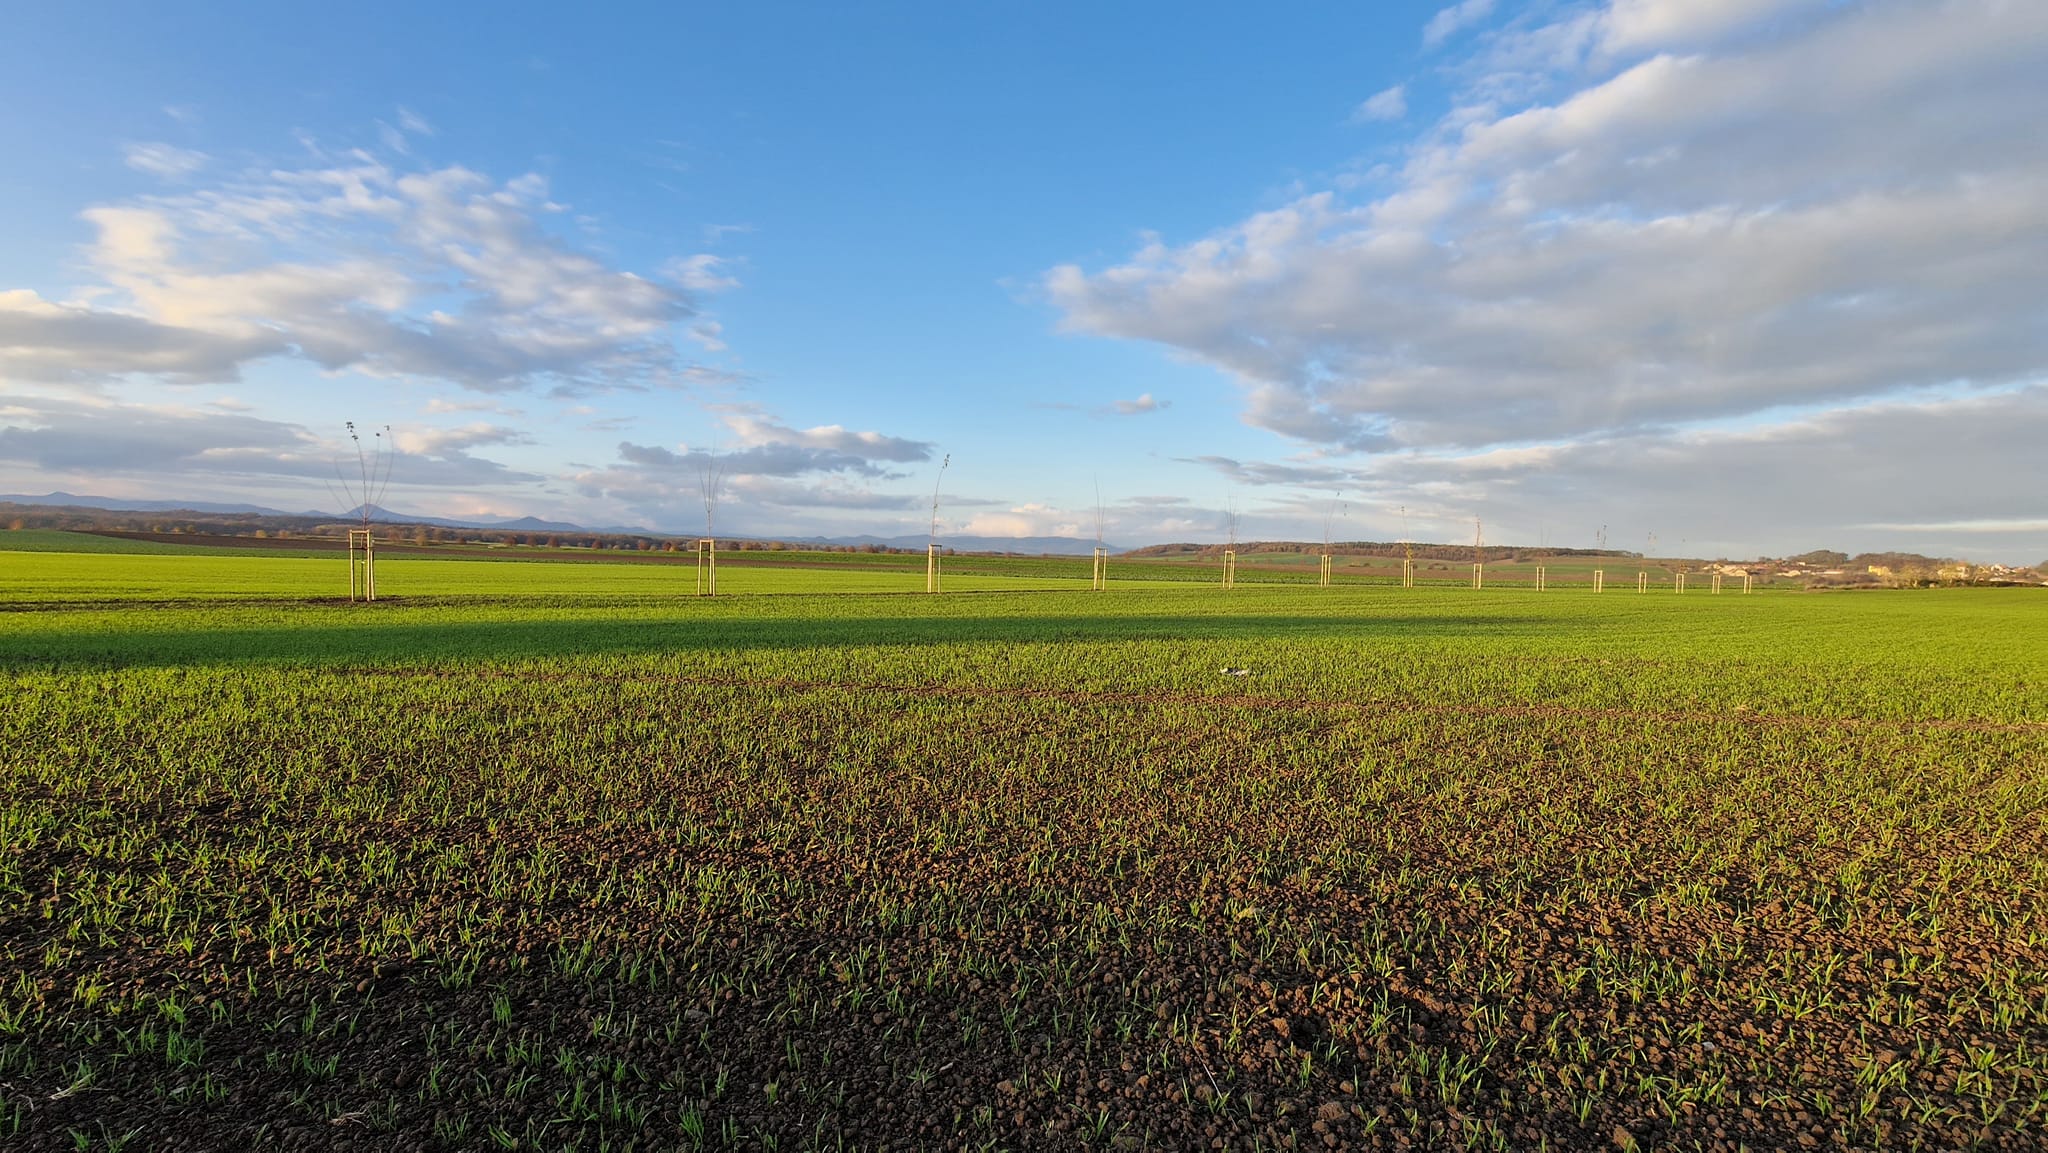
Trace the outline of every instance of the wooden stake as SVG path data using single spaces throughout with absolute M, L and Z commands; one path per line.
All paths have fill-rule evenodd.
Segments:
M 361 599 L 367 602 L 376 600 L 374 573 L 374 538 L 372 529 L 348 529 L 348 555 L 351 602 Z
M 697 556 L 697 584 L 696 591 L 698 596 L 716 596 L 716 539 L 707 537 L 698 541 Z

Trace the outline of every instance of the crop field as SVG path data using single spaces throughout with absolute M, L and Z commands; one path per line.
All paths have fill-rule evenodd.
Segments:
M 908 568 L 736 569 L 717 600 L 691 598 L 688 566 L 404 558 L 379 563 L 384 602 L 350 606 L 336 556 L 151 554 L 0 551 L 0 1148 L 33 1150 L 878 1148 L 2041 1149 L 2048 1139 L 2048 600 L 2032 589 L 1729 595 L 1278 583 L 1120 582 L 1090 593 L 1085 562 L 961 573 L 935 598 Z
M 208 549 L 134 542 L 138 551 L 111 564 L 101 555 L 40 550 L 1 554 L 0 594 L 14 601 L 121 607 L 139 602 L 347 599 L 346 555 L 336 546 L 301 551 Z M 424 600 L 479 603 L 485 600 L 580 603 L 641 601 L 669 604 L 695 590 L 694 557 L 589 553 L 491 554 L 459 549 L 434 549 L 389 555 L 382 548 L 376 565 L 380 588 L 416 605 Z M 722 555 L 717 565 L 720 592 L 746 594 L 924 592 L 924 557 L 788 553 Z M 946 559 L 941 586 L 949 592 L 1087 587 L 1090 574 L 1088 559 L 965 557 Z M 1202 575 L 1185 569 L 1139 570 L 1144 585 L 1164 579 L 1185 581 Z

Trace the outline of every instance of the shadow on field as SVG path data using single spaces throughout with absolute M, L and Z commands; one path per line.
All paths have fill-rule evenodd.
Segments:
M 610 620 L 426 621 L 254 628 L 222 627 L 181 631 L 53 633 L 8 638 L 0 649 L 0 670 L 21 671 L 59 667 L 168 667 L 216 664 L 358 664 L 370 662 L 510 661 L 570 656 L 647 655 L 673 652 L 973 644 L 1078 644 L 1140 640 L 1375 640 L 1527 633 L 1568 628 L 1569 621 L 1543 616 L 1438 614 L 1399 617 L 1278 615 L 1207 616 L 1145 615 L 1090 617 L 1023 615 L 852 619 L 840 617 L 717 619 L 634 616 Z

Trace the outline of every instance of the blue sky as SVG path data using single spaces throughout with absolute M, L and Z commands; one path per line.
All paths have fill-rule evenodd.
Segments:
M 2038 303 L 2048 275 L 2048 154 L 2034 121 L 2048 94 L 2048 17 L 2034 4 L 1653 0 L 1521 4 L 1166 5 L 278 6 L 47 5 L 18 12 L 1 47 L 0 488 L 325 506 L 344 421 L 391 427 L 404 451 L 387 504 L 416 512 L 541 514 L 593 523 L 701 529 L 705 462 L 723 470 L 718 530 L 765 535 L 918 532 L 943 457 L 947 533 L 1093 535 L 1098 486 L 1113 543 L 1221 539 L 1232 507 L 1247 538 L 1316 538 L 1334 504 L 1342 537 L 1415 536 L 1562 543 L 1661 541 L 1728 556 L 1819 547 L 1898 548 L 2033 563 L 2048 554 L 2037 445 L 2048 424 Z

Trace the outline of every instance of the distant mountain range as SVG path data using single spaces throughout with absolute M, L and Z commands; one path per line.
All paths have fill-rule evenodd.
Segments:
M 0 502 L 53 507 L 80 507 L 111 511 L 164 512 L 180 511 L 209 514 L 342 520 L 359 520 L 363 512 L 362 506 L 339 512 L 312 510 L 294 512 L 250 504 L 185 501 L 143 500 L 55 492 L 42 495 L 0 494 Z M 467 520 L 414 516 L 371 504 L 370 519 L 382 524 L 415 524 L 454 528 L 500 529 L 516 531 L 533 531 L 653 534 L 653 530 L 642 528 L 593 528 L 531 517 L 505 518 L 486 517 Z
M 250 504 L 117 498 L 59 492 L 38 495 L 0 494 L 0 502 L 31 506 L 84 508 L 116 512 L 186 512 L 198 514 L 338 521 L 361 520 L 363 507 L 336 512 L 314 510 L 293 512 Z M 516 532 L 566 533 L 690 538 L 697 533 L 628 526 L 587 526 L 526 516 L 513 518 L 483 517 L 465 519 L 413 516 L 371 504 L 369 519 L 375 523 Z M 1096 546 L 1093 541 L 1061 537 L 1030 537 L 944 536 L 940 543 L 957 552 L 1003 552 L 1087 556 Z M 887 548 L 920 550 L 929 542 L 925 535 L 755 538 L 745 533 L 721 533 L 721 539 L 776 539 L 795 544 L 818 544 L 845 547 L 875 546 Z M 1122 548 L 1107 546 L 1112 554 L 1123 552 Z
M 959 552 L 1010 552 L 1035 555 L 1039 554 L 1089 556 L 1096 546 L 1095 541 L 1061 537 L 1002 537 L 943 535 L 938 540 L 944 547 Z M 875 546 L 896 549 L 923 550 L 930 541 L 926 535 L 909 535 L 890 537 L 861 535 L 849 537 L 807 537 L 777 538 L 793 544 L 821 544 L 845 547 Z M 1104 544 L 1111 555 L 1126 552 L 1121 547 Z
M 216 514 L 331 517 L 336 514 L 322 513 L 288 513 L 257 505 L 178 501 L 153 501 L 53 492 L 45 495 L 0 494 L 0 502 L 37 506 L 90 508 L 117 511 L 186 511 Z

